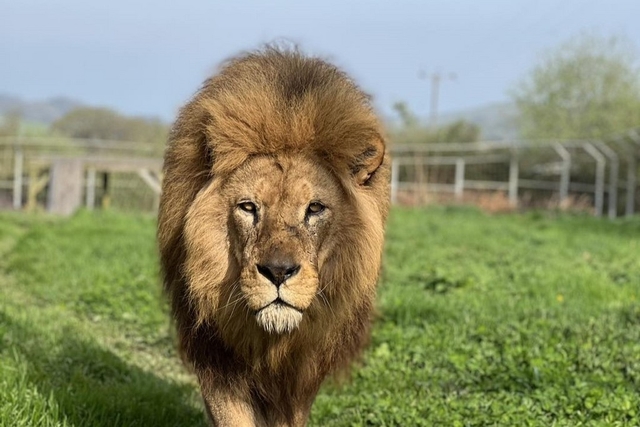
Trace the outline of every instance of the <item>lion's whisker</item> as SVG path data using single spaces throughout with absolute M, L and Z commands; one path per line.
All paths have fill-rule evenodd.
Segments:
M 327 306 L 331 312 L 334 317 L 336 315 L 335 314 L 327 296 L 325 292 L 324 291 L 329 285 L 333 283 L 334 282 L 327 282 L 315 293 L 320 296 L 321 301 Z
M 231 299 L 234 293 L 238 280 L 237 280 L 232 283 L 228 298 L 226 303 L 224 307 L 221 308 L 225 308 L 228 306 Z
M 240 295 L 225 305 L 219 308 L 219 310 L 224 310 L 235 306 L 244 298 Z
M 236 280 L 231 286 L 230 293 L 229 291 L 229 296 L 225 305 L 223 306 L 218 309 L 223 310 L 231 306 L 232 306 L 236 305 L 239 301 L 243 299 L 243 295 L 237 295 L 232 302 L 231 300 L 237 290 L 239 284 L 239 280 Z
M 235 301 L 231 312 L 230 317 L 232 317 L 236 307 L 237 307 L 238 303 L 244 299 L 244 294 L 243 296 L 241 292 L 238 297 Z

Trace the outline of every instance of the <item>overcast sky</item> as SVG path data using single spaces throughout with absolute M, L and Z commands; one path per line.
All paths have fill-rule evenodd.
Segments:
M 456 79 L 441 84 L 440 111 L 453 111 L 508 99 L 506 91 L 533 66 L 540 52 L 584 30 L 595 31 L 604 35 L 624 35 L 640 47 L 640 0 L 318 0 L 312 1 L 274 0 L 173 0 L 0 0 L 0 92 L 35 100 L 58 95 L 68 96 L 89 104 L 108 106 L 129 114 L 156 116 L 169 120 L 219 62 L 235 53 L 278 39 L 294 40 L 306 51 L 328 57 L 352 74 L 366 90 L 375 96 L 377 106 L 387 114 L 395 101 L 405 100 L 412 110 L 425 117 L 429 114 L 429 82 L 418 77 L 419 71 L 455 73 Z

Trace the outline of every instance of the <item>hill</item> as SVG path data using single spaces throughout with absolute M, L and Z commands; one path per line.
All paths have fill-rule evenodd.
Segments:
M 79 101 L 63 96 L 53 97 L 48 99 L 32 101 L 24 99 L 18 96 L 7 94 L 0 94 L 0 117 L 13 111 L 19 111 L 24 121 L 45 124 L 49 124 L 58 119 L 73 109 L 85 105 Z
M 465 120 L 480 126 L 482 130 L 482 140 L 500 140 L 516 138 L 518 134 L 515 122 L 517 111 L 514 105 L 510 103 L 504 102 L 502 103 L 494 103 L 468 109 L 441 113 L 439 118 L 440 124 L 444 125 L 460 120 Z M 43 100 L 26 100 L 18 96 L 7 94 L 0 94 L 0 117 L 12 111 L 17 110 L 21 112 L 24 121 L 39 124 L 48 125 L 63 116 L 72 109 L 87 105 L 77 100 L 63 96 L 54 97 Z M 392 123 L 396 122 L 396 117 L 389 117 L 387 122 Z

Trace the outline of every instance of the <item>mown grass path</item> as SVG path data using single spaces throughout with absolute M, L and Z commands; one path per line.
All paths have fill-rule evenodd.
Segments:
M 328 383 L 316 400 L 310 425 L 433 426 L 632 426 L 640 424 L 640 220 L 611 222 L 580 216 L 540 214 L 490 216 L 471 209 L 433 208 L 425 210 L 395 210 L 391 215 L 379 302 L 379 314 L 369 351 L 344 386 Z M 196 386 L 175 356 L 168 317 L 159 286 L 153 218 L 112 213 L 81 213 L 70 219 L 0 214 L 0 426 L 205 426 Z

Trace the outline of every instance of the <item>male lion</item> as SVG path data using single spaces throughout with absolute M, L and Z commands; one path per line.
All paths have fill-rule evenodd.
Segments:
M 229 60 L 216 75 L 210 78 L 179 114 L 171 133 L 165 157 L 163 189 L 159 213 L 158 236 L 165 285 L 177 325 L 181 355 L 196 373 L 211 422 L 215 425 L 299 426 L 306 423 L 312 403 L 325 376 L 347 365 L 360 353 L 368 338 L 383 245 L 384 225 L 389 206 L 389 160 L 379 122 L 366 95 L 342 71 L 320 59 L 304 57 L 300 52 L 268 48 Z

